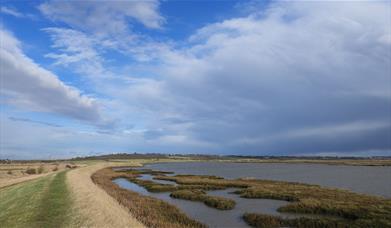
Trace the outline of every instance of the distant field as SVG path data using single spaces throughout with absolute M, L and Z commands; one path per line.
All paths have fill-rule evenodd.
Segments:
M 52 162 L 48 163 L 40 162 L 28 162 L 30 163 L 22 162 L 24 163 L 17 162 L 13 162 L 8 164 L 0 164 L 0 189 L 4 187 L 16 184 L 48 175 L 52 173 L 58 172 L 77 166 L 68 162 Z

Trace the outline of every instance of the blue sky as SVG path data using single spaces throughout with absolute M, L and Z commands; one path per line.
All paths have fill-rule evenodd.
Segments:
M 0 11 L 0 77 L 0 121 L 0 158 L 22 159 L 39 158 L 58 158 L 120 152 L 199 153 L 257 155 L 325 155 L 356 156 L 391 155 L 391 6 L 389 1 L 154 1 L 2 1 Z

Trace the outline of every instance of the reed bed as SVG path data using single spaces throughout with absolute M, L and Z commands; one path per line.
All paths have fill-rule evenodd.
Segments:
M 171 193 L 170 196 L 174 198 L 184 199 L 188 200 L 195 201 L 203 202 L 207 206 L 222 210 L 228 210 L 233 209 L 236 203 L 234 200 L 227 199 L 223 197 L 214 196 L 210 196 L 206 195 L 206 192 L 201 190 L 179 190 Z

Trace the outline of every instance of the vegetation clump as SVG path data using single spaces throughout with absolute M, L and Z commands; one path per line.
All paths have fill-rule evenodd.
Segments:
M 36 174 L 37 172 L 35 168 L 27 168 L 25 172 L 28 174 L 33 175 L 31 174 Z
M 142 180 L 134 178 L 126 178 L 133 182 L 145 188 L 150 192 L 169 192 L 177 190 L 177 187 L 173 185 L 165 184 L 161 184 L 148 180 Z
M 216 189 L 237 188 L 246 188 L 251 186 L 252 185 L 243 180 L 228 180 L 221 177 L 212 176 L 194 175 L 177 175 L 175 176 L 160 176 L 156 177 L 156 179 L 172 181 L 176 182 L 177 184 L 186 185 L 195 185 L 208 186 L 210 190 L 211 189 Z
M 44 165 L 43 167 L 42 165 L 38 167 L 37 172 L 38 174 L 42 174 L 44 171 Z
M 228 210 L 233 209 L 236 203 L 233 200 L 224 198 L 223 197 L 213 196 L 206 195 L 206 192 L 201 190 L 179 190 L 171 193 L 170 196 L 174 198 L 186 199 L 187 200 L 203 202 L 207 206 L 222 210 Z
M 284 219 L 278 216 L 265 215 L 261 214 L 247 213 L 242 218 L 250 225 L 257 228 L 270 228 L 289 227 L 312 228 L 318 227 L 323 228 L 340 228 L 357 227 L 361 227 L 354 225 L 351 221 L 326 218 L 305 218 L 305 217 L 290 219 Z

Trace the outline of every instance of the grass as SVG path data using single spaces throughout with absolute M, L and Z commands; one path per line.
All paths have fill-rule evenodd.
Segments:
M 336 219 L 325 218 L 319 219 L 310 218 L 306 218 L 284 219 L 278 216 L 263 215 L 261 214 L 247 213 L 242 217 L 248 224 L 254 227 L 264 228 L 269 227 L 267 228 L 278 227 L 289 227 L 312 228 L 323 228 L 356 227 L 362 227 L 360 226 L 355 225 L 350 221 L 344 221 Z M 377 227 L 375 226 L 369 226 L 372 227 Z M 379 228 L 382 226 L 378 226 Z M 361 226 L 366 227 L 368 226 Z
M 171 196 L 178 198 L 205 202 L 206 195 L 201 191 L 204 189 L 211 189 L 240 188 L 235 193 L 245 198 L 257 198 L 283 200 L 291 203 L 279 208 L 278 211 L 282 212 L 321 215 L 320 217 L 311 219 L 305 218 L 286 220 L 281 218 L 269 217 L 260 214 L 246 217 L 250 225 L 257 224 L 262 224 L 262 220 L 272 224 L 277 222 L 281 225 L 294 226 L 298 225 L 310 228 L 312 224 L 316 224 L 311 227 L 332 227 L 338 226 L 365 227 L 391 227 L 391 200 L 379 197 L 355 193 L 345 190 L 321 187 L 317 185 L 278 181 L 262 180 L 235 179 L 231 180 L 213 176 L 185 175 L 167 176 L 159 175 L 154 177 L 157 179 L 175 181 L 179 185 L 170 187 L 172 192 Z M 131 176 L 130 180 L 135 179 L 138 174 L 128 171 Z M 154 181 L 148 181 L 148 185 L 153 186 Z M 336 217 L 336 219 L 329 218 Z
M 0 223 L 4 227 L 28 227 L 32 224 L 36 224 L 35 223 L 36 214 L 39 209 L 40 202 L 47 187 L 50 181 L 50 177 L 41 178 L 41 179 L 28 182 L 6 188 L 0 190 Z
M 98 171 L 92 175 L 91 179 L 111 196 L 117 200 L 120 204 L 129 209 L 129 210 L 134 217 L 148 227 L 165 227 L 169 228 L 192 227 L 205 227 L 204 225 L 188 217 L 177 208 L 161 200 L 141 195 L 137 193 L 121 188 L 112 182 L 113 179 L 121 177 L 128 178 L 134 178 L 136 174 L 129 174 L 122 172 L 115 172 L 110 168 L 106 168 Z
M 221 197 L 214 196 L 210 196 L 206 195 L 205 191 L 199 190 L 178 190 L 171 193 L 170 196 L 174 198 L 186 199 L 187 200 L 203 202 L 207 206 L 222 210 L 228 210 L 233 209 L 236 203 L 232 200 Z
M 69 222 L 71 214 L 68 209 L 71 208 L 71 201 L 69 191 L 65 181 L 66 176 L 66 172 L 61 172 L 54 177 L 49 186 L 42 199 L 41 198 L 39 213 L 37 213 L 36 218 L 37 222 L 40 224 L 39 227 L 61 227 L 65 226 Z
M 0 192 L 0 223 L 2 227 L 62 227 L 69 218 L 69 210 L 71 203 L 65 183 L 65 171 L 56 175 L 47 176 L 39 179 L 13 186 L 1 189 Z

